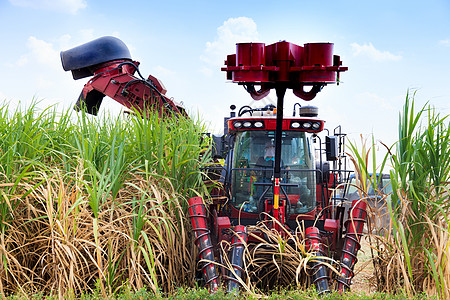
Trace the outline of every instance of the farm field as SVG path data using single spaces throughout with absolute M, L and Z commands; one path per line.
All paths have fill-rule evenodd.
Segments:
M 0 64 L 2 68 L 0 88 L 0 299 L 9 299 L 347 299 L 392 299 L 450 300 L 450 128 L 450 1 L 441 1 L 339 1 L 182 1 L 6 0 L 0 2 Z
M 186 216 L 188 198 L 198 195 L 207 197 L 208 189 L 201 168 L 210 162 L 209 141 L 201 135 L 207 130 L 200 121 L 167 118 L 162 121 L 156 114 L 149 117 L 94 118 L 69 112 L 58 114 L 51 108 L 38 112 L 33 106 L 26 110 L 9 111 L 7 105 L 0 108 L 0 255 L 3 262 L 0 266 L 0 294 L 14 298 L 29 297 L 115 298 L 120 299 L 148 298 L 197 299 L 232 299 L 236 295 L 211 294 L 201 289 L 194 289 L 197 252 Z M 364 239 L 352 292 L 344 295 L 330 294 L 320 299 L 446 299 L 450 292 L 447 274 L 449 233 L 445 217 L 449 206 L 446 184 L 449 180 L 448 121 L 430 108 L 414 111 L 413 97 L 408 94 L 400 124 L 400 142 L 390 156 L 370 169 L 367 162 L 375 159 L 374 145 L 351 146 L 358 190 L 364 200 L 370 186 L 378 186 L 371 175 L 383 171 L 388 159 L 392 162 L 391 176 L 394 193 L 385 203 L 391 219 L 387 234 L 379 234 L 377 219 L 385 217 L 374 207 L 369 209 L 368 239 Z M 247 286 L 242 296 L 248 299 L 319 299 L 312 290 L 292 291 L 293 285 L 280 286 L 277 293 L 263 292 L 246 282 Z M 376 190 L 380 199 L 388 199 L 382 191 Z M 178 130 L 172 130 L 175 121 Z

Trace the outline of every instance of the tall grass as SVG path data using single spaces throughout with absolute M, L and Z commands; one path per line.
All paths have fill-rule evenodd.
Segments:
M 411 295 L 423 291 L 443 299 L 450 299 L 450 254 L 449 250 L 450 240 L 449 214 L 450 202 L 448 189 L 450 181 L 450 134 L 447 115 L 443 117 L 427 104 L 415 112 L 414 103 L 414 95 L 407 93 L 403 110 L 399 116 L 399 140 L 388 153 L 383 162 L 373 173 L 382 172 L 388 158 L 392 166 L 390 173 L 393 192 L 389 197 L 378 189 L 377 193 L 384 204 L 389 216 L 382 235 L 372 235 L 372 246 L 375 250 L 374 263 L 378 288 L 390 291 L 395 291 L 401 288 Z M 369 173 L 367 166 L 369 152 L 359 151 L 353 146 L 353 154 L 357 167 L 357 174 L 364 182 Z M 377 190 L 377 184 L 374 177 L 367 181 Z M 372 220 L 379 219 L 382 215 L 372 214 Z M 376 168 L 375 154 L 373 154 L 374 164 Z M 360 188 L 364 199 L 364 188 Z
M 64 297 L 97 291 L 104 297 L 130 288 L 136 291 L 146 288 L 158 297 L 174 291 L 181 286 L 194 286 L 197 252 L 186 216 L 188 207 L 186 199 L 192 196 L 208 196 L 201 167 L 210 162 L 209 141 L 201 134 L 206 131 L 201 123 L 190 120 L 172 118 L 162 119 L 155 113 L 144 118 L 137 113 L 128 117 L 104 118 L 93 118 L 82 113 L 76 114 L 69 111 L 58 114 L 52 107 L 40 112 L 33 106 L 25 110 L 8 111 L 8 106 L 0 108 L 0 167 L 0 258 L 0 294 L 11 294 L 19 291 L 26 294 L 41 293 Z M 307 280 L 308 261 L 314 259 L 305 249 L 304 241 L 297 235 L 282 235 L 272 232 L 264 224 L 249 231 L 261 230 L 273 241 L 246 250 L 246 276 L 243 282 L 243 291 L 256 296 L 274 286 L 306 286 Z M 227 253 L 223 253 L 225 268 L 232 269 L 226 262 Z
M 145 287 L 149 288 L 156 294 L 172 291 L 181 284 L 192 285 L 195 262 L 190 236 L 185 228 L 186 198 L 194 194 L 202 195 L 206 192 L 200 169 L 209 158 L 205 151 L 209 142 L 202 139 L 203 125 L 197 121 L 172 118 L 160 119 L 157 114 L 144 118 L 140 116 L 95 118 L 70 112 L 57 113 L 53 107 L 39 112 L 34 105 L 24 110 L 10 111 L 6 105 L 0 108 L 0 291 L 2 295 L 20 291 L 28 293 L 40 292 L 62 296 L 77 295 L 100 288 L 103 295 L 119 291 L 125 286 L 138 290 Z

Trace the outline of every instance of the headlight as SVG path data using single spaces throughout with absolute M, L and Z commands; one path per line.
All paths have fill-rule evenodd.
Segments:
M 291 124 L 291 128 L 297 129 L 300 128 L 300 123 L 298 122 L 292 122 Z
M 243 126 L 246 128 L 250 128 L 252 125 L 252 123 L 248 121 L 247 121 L 243 123 Z
M 309 122 L 305 122 L 302 124 L 303 128 L 307 129 L 311 128 L 312 124 Z
M 317 122 L 315 122 L 312 124 L 312 128 L 316 130 L 320 129 L 321 123 Z
M 258 121 L 254 123 L 254 127 L 259 128 L 263 128 L 264 124 L 263 122 L 259 121 Z
M 234 122 L 233 124 L 236 129 L 238 129 L 242 127 L 242 123 L 238 121 Z

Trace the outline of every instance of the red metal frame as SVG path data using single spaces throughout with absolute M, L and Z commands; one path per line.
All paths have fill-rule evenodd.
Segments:
M 88 93 L 95 90 L 113 99 L 131 110 L 137 110 L 145 115 L 148 111 L 153 110 L 158 111 L 162 117 L 170 112 L 187 116 L 182 106 L 176 103 L 165 95 L 166 90 L 162 83 L 156 78 L 150 75 L 146 81 L 138 78 L 134 75 L 139 65 L 138 61 L 117 60 L 99 65 L 94 72 L 94 76 L 83 87 L 82 94 L 86 100 Z

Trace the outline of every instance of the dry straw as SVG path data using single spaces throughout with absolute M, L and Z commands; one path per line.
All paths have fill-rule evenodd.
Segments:
M 59 114 L 52 108 L 40 112 L 33 106 L 25 110 L 12 111 L 5 105 L 0 110 L 0 291 L 3 296 L 14 293 L 41 293 L 63 297 L 99 290 L 105 296 L 127 289 L 138 290 L 145 286 L 157 295 L 173 292 L 179 286 L 194 286 L 197 253 L 186 216 L 188 198 L 195 195 L 207 196 L 202 167 L 210 161 L 207 139 L 201 137 L 205 129 L 200 123 L 182 119 L 160 119 L 157 114 L 144 119 L 137 115 L 126 118 L 91 118 L 83 114 L 75 115 L 69 112 Z M 449 213 L 450 135 L 447 118 L 442 118 L 432 108 L 424 107 L 416 114 L 412 97 L 408 95 L 399 126 L 399 141 L 378 167 L 373 148 L 352 149 L 361 200 L 373 202 L 367 192 L 370 185 L 376 189 L 378 203 L 369 210 L 369 238 L 378 289 L 393 292 L 401 289 L 410 294 L 423 291 L 443 299 L 450 298 L 450 262 Z M 245 261 L 246 275 L 242 280 L 243 289 L 255 296 L 272 287 L 271 282 L 277 282 L 277 286 L 308 286 L 308 263 L 313 257 L 305 251 L 304 238 L 299 234 L 273 232 L 263 223 L 257 227 L 249 228 L 249 234 L 256 238 L 255 231 L 263 232 L 266 238 L 259 243 L 248 247 Z M 381 173 L 388 162 L 393 165 L 390 174 L 393 193 L 388 196 L 378 184 L 377 171 Z M 229 268 L 224 254 L 223 267 Z M 370 173 L 369 164 L 374 166 Z
M 157 114 L 145 119 L 138 116 L 126 118 L 91 118 L 83 114 L 74 115 L 70 112 L 59 114 L 51 108 L 40 112 L 33 106 L 25 110 L 10 111 L 6 105 L 0 108 L 0 229 L 0 294 L 5 295 L 18 292 L 51 294 L 60 296 L 77 295 L 99 289 L 104 296 L 117 292 L 124 288 L 136 290 L 146 287 L 156 294 L 174 291 L 175 287 L 182 285 L 193 285 L 195 266 L 193 243 L 186 222 L 186 198 L 196 194 L 203 195 L 206 191 L 200 170 L 209 155 L 199 156 L 208 146 L 208 141 L 202 138 L 203 126 L 197 122 L 181 119 L 160 119 Z

